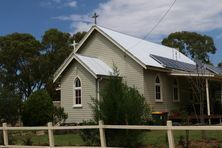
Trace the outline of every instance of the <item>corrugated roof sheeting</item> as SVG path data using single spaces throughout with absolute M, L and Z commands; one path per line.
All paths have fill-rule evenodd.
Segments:
M 103 75 L 110 76 L 113 72 L 112 68 L 109 67 L 109 66 L 99 59 L 92 57 L 83 56 L 78 54 L 76 54 L 77 58 L 79 58 L 93 73 L 97 75 Z

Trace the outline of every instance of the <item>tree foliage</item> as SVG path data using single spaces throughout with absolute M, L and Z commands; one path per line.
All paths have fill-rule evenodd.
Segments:
M 18 96 L 12 93 L 12 92 L 2 88 L 0 90 L 0 123 L 6 122 L 12 125 L 15 125 L 19 117 L 21 101 Z
M 69 33 L 65 33 L 60 31 L 56 29 L 48 29 L 44 34 L 42 38 L 42 42 L 41 42 L 43 46 L 42 53 L 44 55 L 45 61 L 44 61 L 47 67 L 45 68 L 48 69 L 50 69 L 50 71 L 48 70 L 48 75 L 52 75 L 62 63 L 65 59 L 71 52 L 72 51 L 72 47 L 70 46 L 71 42 L 71 37 Z
M 70 45 L 74 39 L 79 42 L 85 34 L 85 32 L 78 32 L 72 36 L 68 33 L 62 32 L 57 29 L 48 29 L 44 34 L 42 38 L 41 42 L 35 39 L 32 35 L 24 33 L 14 33 L 4 36 L 0 36 L 0 86 L 4 89 L 0 90 L 1 105 L 0 103 L 1 115 L 0 121 L 14 122 L 14 119 L 17 119 L 17 111 L 21 110 L 21 108 L 17 109 L 17 108 L 20 103 L 16 104 L 17 102 L 16 97 L 18 96 L 20 100 L 25 100 L 29 98 L 24 104 L 23 119 L 25 123 L 30 125 L 41 124 L 45 123 L 47 117 L 41 119 L 41 117 L 39 114 L 32 114 L 36 117 L 38 115 L 39 121 L 34 120 L 27 110 L 34 108 L 39 106 L 38 101 L 46 104 L 50 105 L 45 111 L 49 111 L 51 107 L 51 99 L 41 100 L 41 96 L 48 98 L 48 96 L 42 92 L 40 94 L 38 90 L 45 88 L 53 99 L 59 99 L 58 93 L 54 89 L 58 86 L 52 82 L 53 74 L 73 50 L 74 49 Z M 54 108 L 53 114 L 50 118 L 53 116 L 54 121 L 61 121 L 66 119 L 67 115 L 62 108 Z M 8 109 L 5 104 L 8 104 Z M 9 106 L 11 110 L 9 113 Z M 43 111 L 40 107 L 39 110 Z M 33 93 L 33 97 L 30 96 Z M 32 110 L 34 112 L 38 110 Z M 37 91 L 35 94 L 33 92 Z
M 83 32 L 85 31 L 81 32 L 77 32 L 76 34 L 73 34 L 72 38 L 72 42 L 74 39 L 76 43 L 79 43 L 83 38 L 86 34 L 88 32 Z
M 52 121 L 53 117 L 53 110 L 54 108 L 51 97 L 49 95 L 46 90 L 39 90 L 30 95 L 30 96 L 24 103 L 22 114 L 22 120 L 24 125 L 29 126 L 38 126 L 45 125 L 47 122 Z
M 54 73 L 73 50 L 73 48 L 71 45 L 74 39 L 77 42 L 79 42 L 85 34 L 85 32 L 78 32 L 72 36 L 68 33 L 62 32 L 57 29 L 48 29 L 44 34 L 41 42 L 43 46 L 42 53 L 42 65 L 44 73 L 46 88 L 52 98 L 58 98 L 58 95 L 55 89 L 57 86 L 57 84 L 54 84 L 52 81 L 53 77 L 52 79 Z
M 181 31 L 183 32 L 178 32 L 172 33 L 167 37 L 162 40 L 162 44 L 170 47 L 177 48 L 183 53 L 188 56 L 194 59 L 197 59 L 202 60 L 203 63 L 210 63 L 209 57 L 208 53 L 214 54 L 216 51 L 216 47 L 215 47 L 213 39 L 209 36 L 205 35 L 203 35 L 193 32 Z
M 57 29 L 48 29 L 44 34 L 41 42 L 35 39 L 32 35 L 23 33 L 14 33 L 4 36 L 0 36 L 0 85 L 9 90 L 20 95 L 23 99 L 28 97 L 36 90 L 41 89 L 45 87 L 49 93 L 52 98 L 58 98 L 58 94 L 56 93 L 55 88 L 58 84 L 53 84 L 52 79 L 53 75 L 58 68 L 67 57 L 71 53 L 73 49 L 70 45 L 74 39 L 79 42 L 85 34 L 85 32 L 78 32 L 72 36 L 68 33 L 62 32 Z
M 146 115 L 149 115 L 149 111 L 145 102 L 145 98 L 141 95 L 140 94 L 136 88 L 129 87 L 124 83 L 122 82 L 122 78 L 117 77 L 113 77 L 111 78 L 110 78 L 105 87 L 102 91 L 101 93 L 102 99 L 101 101 L 94 103 L 98 106 L 94 106 L 94 110 L 95 116 L 96 119 L 100 119 L 99 118 L 103 120 L 105 124 L 129 125 L 135 125 L 142 124 Z
M 144 124 L 145 119 L 149 117 L 149 108 L 145 101 L 145 99 L 139 92 L 136 88 L 128 87 L 127 84 L 123 83 L 121 78 L 117 76 L 113 76 L 107 81 L 105 86 L 101 93 L 102 99 L 99 101 L 93 98 L 93 104 L 92 106 L 95 118 L 98 122 L 99 119 L 104 121 L 104 124 L 123 125 L 137 125 Z M 134 146 L 137 142 L 140 132 L 125 130 L 115 130 L 117 131 L 110 130 L 106 130 L 108 145 L 111 146 Z
M 41 88 L 42 84 L 42 82 L 39 76 L 41 70 L 38 66 L 39 62 L 39 51 L 42 47 L 39 41 L 36 40 L 32 35 L 28 34 L 13 33 L 2 37 L 0 37 L 0 79 L 1 83 L 3 87 L 7 89 L 18 93 L 22 96 L 28 97 L 33 91 L 33 90 Z

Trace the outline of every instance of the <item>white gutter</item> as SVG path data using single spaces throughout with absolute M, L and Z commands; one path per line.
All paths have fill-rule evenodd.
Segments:
M 215 75 L 211 74 L 203 74 L 189 73 L 171 73 L 168 75 L 177 76 L 191 76 L 195 77 L 199 76 L 208 77 L 215 77 Z

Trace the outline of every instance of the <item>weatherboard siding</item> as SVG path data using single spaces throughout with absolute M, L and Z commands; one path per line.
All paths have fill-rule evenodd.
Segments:
M 75 61 L 73 61 L 64 73 L 61 82 L 61 106 L 64 107 L 65 112 L 68 113 L 68 119 L 65 121 L 68 123 L 76 122 L 74 123 L 80 122 L 83 120 L 92 119 L 92 111 L 89 105 L 91 102 L 91 97 L 96 97 L 96 79 L 84 68 L 78 63 Z M 82 87 L 82 106 L 81 108 L 77 108 L 73 107 L 73 103 L 74 91 L 73 93 L 74 85 L 74 81 L 77 76 L 80 78 Z
M 173 102 L 173 82 L 175 78 L 176 77 L 169 76 L 167 73 L 154 71 L 155 70 L 151 70 L 147 69 L 149 70 L 144 70 L 144 95 L 147 101 L 151 108 L 151 110 L 155 112 L 155 111 L 168 112 L 170 111 L 178 108 L 178 102 Z M 162 102 L 157 102 L 155 99 L 155 80 L 157 75 L 158 75 L 160 80 L 161 86 L 162 98 Z M 178 82 L 179 83 L 180 83 L 179 79 Z M 180 90 L 180 87 L 179 88 Z
M 78 50 L 78 54 L 80 54 L 86 56 L 95 57 L 101 60 L 111 67 L 113 67 L 113 64 L 116 65 L 120 73 L 120 76 L 122 76 L 127 84 L 132 87 L 136 87 L 142 95 L 143 93 L 144 95 L 144 89 L 143 72 L 143 68 L 136 62 L 130 57 L 127 55 L 120 49 L 110 41 L 107 39 L 102 35 L 96 31 L 94 31 L 91 35 L 85 42 L 82 47 Z

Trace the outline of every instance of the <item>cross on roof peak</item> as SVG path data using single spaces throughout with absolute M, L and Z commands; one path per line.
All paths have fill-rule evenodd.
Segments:
M 74 39 L 73 42 L 71 45 L 73 48 L 75 52 L 76 48 L 76 47 L 78 44 Z
M 93 19 L 94 17 L 94 24 L 97 24 L 97 17 L 99 17 L 99 15 L 95 12 L 92 17 Z

